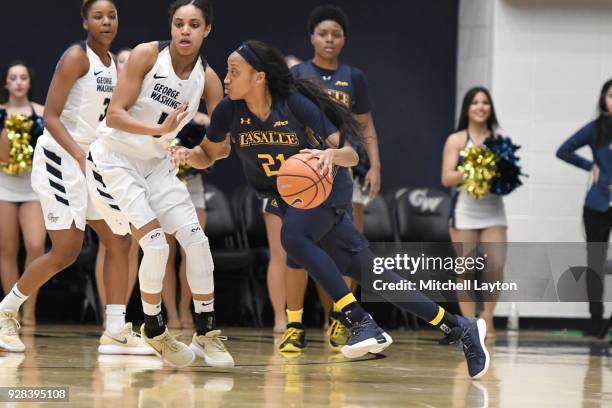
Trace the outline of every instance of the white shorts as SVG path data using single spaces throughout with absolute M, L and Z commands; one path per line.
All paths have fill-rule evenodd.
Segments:
M 197 174 L 188 178 L 186 182 L 186 186 L 190 195 L 192 201 L 196 209 L 206 209 L 205 189 L 201 172 Z
M 358 178 L 353 178 L 353 189 L 352 204 L 359 204 L 365 207 L 370 201 L 369 194 L 368 196 L 368 191 L 363 190 L 359 182 Z
M 114 216 L 120 211 L 135 228 L 139 229 L 153 220 L 158 220 L 164 232 L 172 234 L 184 226 L 199 222 L 193 202 L 185 185 L 176 177 L 177 169 L 171 165 L 169 155 L 162 159 L 139 159 L 111 150 L 102 140 L 97 140 L 91 144 L 89 152 L 87 185 L 91 194 L 96 196 L 103 216 L 113 231 L 126 231 L 126 226 L 114 224 Z
M 55 141 L 52 136 L 46 132 L 38 138 L 33 158 L 33 167 L 31 177 L 32 188 L 38 195 L 42 207 L 46 230 L 62 230 L 69 229 L 73 222 L 78 229 L 85 230 L 86 220 L 97 220 L 102 219 L 102 215 L 97 211 L 89 197 L 85 178 L 77 161 Z

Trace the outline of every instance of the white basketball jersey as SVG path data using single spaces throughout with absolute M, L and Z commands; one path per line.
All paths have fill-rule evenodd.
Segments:
M 133 134 L 108 127 L 105 120 L 98 126 L 98 133 L 104 145 L 115 151 L 141 159 L 164 158 L 167 154 L 167 148 L 178 133 L 196 114 L 203 94 L 205 79 L 205 64 L 199 58 L 188 78 L 183 80 L 176 75 L 173 68 L 168 42 L 159 42 L 160 51 L 155 64 L 143 79 L 140 92 L 135 103 L 128 112 L 132 117 L 142 122 L 159 124 L 183 102 L 188 102 L 188 114 L 174 131 L 170 133 L 157 136 Z
M 104 118 L 117 80 L 117 71 L 114 61 L 111 56 L 111 64 L 107 67 L 92 49 L 84 42 L 80 44 L 86 52 L 89 63 L 89 69 L 87 73 L 76 81 L 70 91 L 63 110 L 60 116 L 60 120 L 70 135 L 85 149 L 96 139 L 96 128 Z

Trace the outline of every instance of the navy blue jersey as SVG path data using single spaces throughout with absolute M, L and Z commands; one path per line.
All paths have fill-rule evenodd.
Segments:
M 284 161 L 304 148 L 326 149 L 324 142 L 331 134 L 338 132 L 336 128 L 316 105 L 306 97 L 295 91 L 285 98 L 274 98 L 272 112 L 264 122 L 250 111 L 243 100 L 233 101 L 225 97 L 214 110 L 206 136 L 211 142 L 222 142 L 229 132 L 236 152 L 241 162 L 247 181 L 257 192 L 260 197 L 278 198 L 279 194 L 276 187 L 276 176 L 280 167 Z M 337 207 L 345 207 L 350 205 L 352 194 L 352 183 L 346 168 L 340 168 L 334 179 L 332 192 L 325 205 Z
M 363 114 L 371 112 L 371 107 L 365 75 L 358 69 L 346 64 L 340 64 L 336 70 L 330 70 L 322 68 L 316 65 L 311 60 L 294 66 L 291 70 L 295 78 L 306 78 L 315 79 L 317 83 L 327 90 L 330 96 L 343 104 L 354 114 Z M 359 156 L 359 162 L 357 166 L 353 167 L 353 173 L 362 185 L 366 175 L 370 167 L 370 162 L 364 147 L 361 143 L 353 141 L 353 146 Z
M 311 60 L 294 66 L 291 70 L 295 78 L 315 78 L 321 86 L 325 88 L 332 97 L 346 106 L 353 114 L 362 114 L 371 112 L 371 106 L 368 91 L 367 83 L 365 75 L 358 69 L 346 64 L 340 64 L 336 70 L 329 70 L 316 66 Z

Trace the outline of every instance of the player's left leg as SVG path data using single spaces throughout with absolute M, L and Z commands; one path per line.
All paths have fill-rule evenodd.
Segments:
M 330 207 L 321 206 L 307 211 L 299 210 L 289 207 L 285 213 L 281 235 L 282 243 L 288 254 L 288 260 L 304 267 L 317 283 L 323 286 L 334 302 L 337 308 L 342 311 L 342 318 L 345 325 L 351 328 L 350 335 L 346 346 L 342 348 L 342 353 L 349 358 L 359 357 L 369 352 L 380 352 L 392 343 L 391 337 L 380 328 L 368 313 L 364 311 L 348 288 L 332 258 L 318 244 L 327 234 L 335 228 L 342 210 Z
M 431 300 L 418 290 L 410 290 L 405 292 L 405 300 L 399 302 L 394 299 L 388 300 L 398 307 L 417 316 L 445 333 L 446 337 L 441 340 L 441 344 L 448 344 L 461 343 L 468 366 L 469 373 L 472 378 L 480 378 L 488 369 L 490 358 L 484 342 L 486 335 L 486 322 L 482 319 L 469 318 L 453 315 Z M 327 248 L 335 244 L 334 252 L 328 249 L 329 253 L 334 253 L 334 260 L 347 274 L 360 283 L 365 273 L 371 274 L 375 256 L 368 247 L 359 248 L 354 246 L 359 241 L 354 239 L 356 232 L 351 223 L 344 222 L 338 224 L 334 233 L 327 236 L 323 245 Z M 394 272 L 385 269 L 377 278 L 386 283 L 402 284 L 403 278 Z M 369 290 L 367 286 L 362 286 L 362 290 Z
M 186 186 L 163 164 L 157 167 L 154 174 L 150 178 L 151 204 L 159 219 L 164 231 L 174 234 L 177 241 L 185 252 L 186 276 L 192 295 L 195 314 L 196 331 L 193 336 L 190 347 L 195 354 L 205 359 L 208 364 L 214 366 L 234 366 L 234 361 L 224 344 L 227 337 L 221 335 L 221 330 L 216 329 L 214 307 L 214 265 L 208 240 L 199 222 L 195 208 Z
M 105 330 L 100 339 L 100 344 L 98 348 L 99 353 L 106 354 L 154 355 L 154 351 L 132 330 L 132 324 L 125 321 L 126 307 L 125 303 L 127 283 L 128 257 L 131 236 L 122 236 L 114 234 L 104 220 L 89 220 L 88 222 L 106 248 L 105 255 L 103 277 L 107 300 L 106 309 Z
M 483 281 L 490 282 L 503 281 L 503 271 L 506 257 L 507 227 L 503 226 L 495 226 L 497 227 L 486 228 L 480 232 L 480 249 L 487 255 L 486 264 L 486 270 L 483 276 Z M 487 336 L 491 339 L 496 337 L 493 318 L 499 292 L 494 292 L 488 295 L 484 303 L 484 310 L 481 316 L 486 322 L 488 331 Z
M 46 233 L 41 205 L 37 200 L 23 203 L 19 207 L 19 221 L 24 241 L 26 252 L 25 267 L 27 268 L 30 263 L 44 254 L 46 237 Z M 23 307 L 23 317 L 22 321 L 24 325 L 36 325 L 36 302 L 38 292 L 34 292 L 29 296 L 28 300 Z

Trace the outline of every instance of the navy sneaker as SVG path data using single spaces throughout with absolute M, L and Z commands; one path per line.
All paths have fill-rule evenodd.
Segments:
M 444 345 L 461 343 L 468 366 L 469 375 L 474 379 L 479 378 L 485 374 L 488 369 L 490 361 L 490 357 L 485 345 L 486 329 L 486 322 L 482 319 L 468 318 L 457 316 L 458 326 L 454 327 L 448 335 L 439 342 Z
M 352 322 L 348 319 L 342 319 L 344 324 L 349 326 L 349 336 L 347 342 L 341 349 L 342 354 L 348 358 L 357 358 L 363 356 L 368 353 L 380 353 L 394 342 L 391 337 L 381 328 L 377 324 L 369 314 L 365 313 L 361 321 L 357 322 Z

